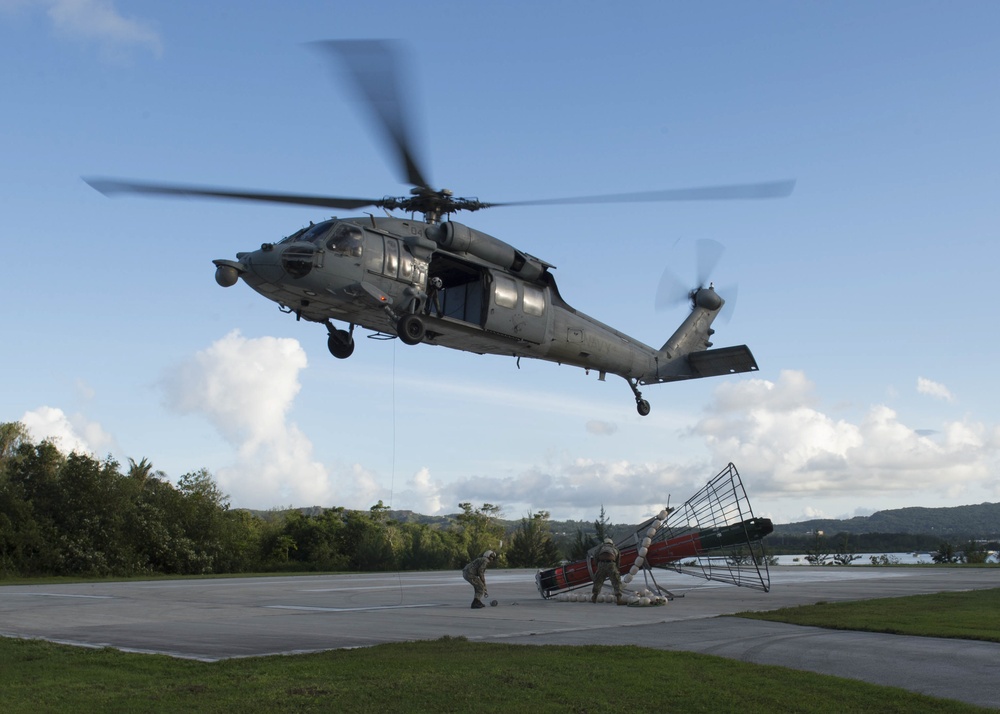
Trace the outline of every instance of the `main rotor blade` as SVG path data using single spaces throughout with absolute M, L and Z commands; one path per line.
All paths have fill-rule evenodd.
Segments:
M 786 197 L 791 194 L 795 186 L 795 180 L 779 181 L 706 187 L 677 189 L 631 193 L 611 194 L 497 203 L 489 202 L 490 207 L 574 204 L 623 203 L 636 202 L 691 201 L 772 199 Z
M 415 155 L 406 117 L 413 114 L 407 111 L 401 97 L 400 82 L 402 75 L 400 58 L 402 43 L 385 40 L 332 40 L 312 43 L 346 67 L 357 95 L 363 104 L 369 108 L 400 163 L 407 183 L 419 187 L 430 188 L 426 172 L 421 169 Z
M 107 196 L 129 193 L 189 198 L 215 198 L 333 208 L 352 209 L 367 206 L 381 206 L 384 199 L 336 197 L 330 197 L 280 193 L 268 193 L 230 189 L 186 185 L 164 184 L 85 177 L 83 180 L 99 192 Z

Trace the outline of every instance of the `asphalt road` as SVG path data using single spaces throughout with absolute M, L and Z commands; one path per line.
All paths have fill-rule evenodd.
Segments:
M 490 595 L 500 606 L 471 610 L 472 590 L 458 572 L 408 573 L 189 580 L 0 587 L 0 636 L 43 639 L 78 646 L 105 647 L 208 661 L 237 657 L 310 652 L 454 636 L 477 640 L 541 645 L 624 644 L 700 653 L 851 678 L 1000 709 L 1000 644 L 829 630 L 717 616 L 748 610 L 767 610 L 794 605 L 1000 587 L 1000 568 L 949 568 L 772 566 L 769 594 L 672 573 L 657 574 L 657 582 L 678 596 L 665 606 L 642 608 L 541 599 L 531 570 L 503 570 L 488 573 Z

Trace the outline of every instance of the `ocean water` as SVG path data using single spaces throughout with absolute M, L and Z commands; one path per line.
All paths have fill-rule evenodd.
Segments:
M 935 563 L 930 552 L 905 553 L 856 553 L 860 557 L 850 564 L 854 566 L 863 565 L 872 566 L 872 557 L 886 556 L 892 564 L 906 565 Z M 776 555 L 777 565 L 810 565 L 805 555 Z M 986 562 L 997 563 L 998 554 L 992 553 Z M 826 562 L 832 562 L 832 558 Z

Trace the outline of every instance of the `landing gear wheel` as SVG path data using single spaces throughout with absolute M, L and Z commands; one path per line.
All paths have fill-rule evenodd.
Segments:
M 397 324 L 397 333 L 399 337 L 405 344 L 412 345 L 419 344 L 423 339 L 425 335 L 425 327 L 423 322 L 419 316 L 415 314 L 408 314 L 401 317 Z
M 350 333 L 344 330 L 337 329 L 330 332 L 328 339 L 328 349 L 333 356 L 339 359 L 346 359 L 352 355 L 355 347 L 355 343 Z
M 649 402 L 642 398 L 642 395 L 638 388 L 638 380 L 626 379 L 635 397 L 637 411 L 640 416 L 647 416 L 650 412 L 650 407 Z

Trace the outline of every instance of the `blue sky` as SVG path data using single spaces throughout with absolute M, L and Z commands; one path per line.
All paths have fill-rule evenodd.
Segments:
M 634 522 L 688 497 L 731 460 L 740 469 L 756 513 L 784 522 L 819 516 L 841 517 L 906 506 L 949 506 L 1000 500 L 996 317 L 1000 167 L 1000 5 L 990 2 L 634 2 L 623 8 L 594 2 L 402 3 L 0 0 L 0 174 L 4 304 L 0 421 L 24 420 L 36 437 L 121 460 L 147 458 L 171 479 L 208 467 L 238 508 L 389 504 L 426 513 L 455 513 L 459 502 L 500 504 L 511 519 L 544 509 L 557 518 L 595 519 L 602 504 L 613 522 Z M 720 289 L 738 284 L 737 309 L 717 330 L 715 345 L 749 344 L 761 368 L 760 373 L 646 388 L 651 416 L 639 418 L 626 382 L 559 366 L 360 338 L 351 360 L 331 359 L 322 327 L 296 322 L 243 285 L 219 289 L 212 264 L 329 216 L 321 210 L 216 202 L 103 197 L 79 178 L 92 175 L 337 195 L 401 195 L 407 192 L 342 81 L 306 43 L 325 39 L 385 37 L 407 42 L 413 116 L 431 181 L 460 195 L 507 201 L 796 178 L 794 195 L 776 201 L 504 208 L 458 218 L 552 263 L 562 294 L 573 306 L 649 344 L 660 345 L 684 317 L 685 308 L 657 313 L 652 302 L 664 267 L 693 280 L 696 241 L 711 237 L 728 248 L 713 277 Z

